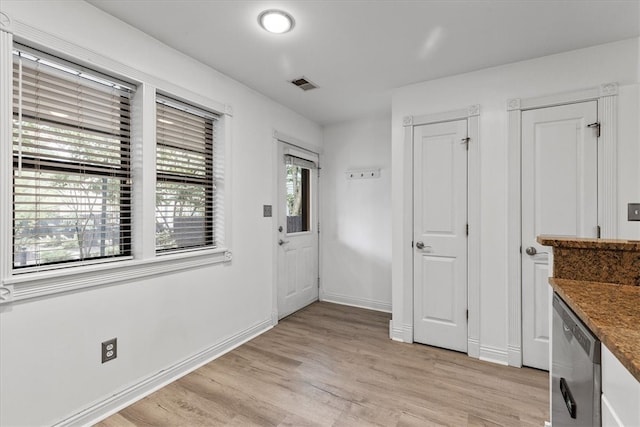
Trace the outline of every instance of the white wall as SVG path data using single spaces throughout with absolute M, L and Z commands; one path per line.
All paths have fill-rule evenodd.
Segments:
M 379 310 L 391 311 L 391 124 L 389 115 L 375 116 L 333 125 L 325 126 L 321 176 L 321 244 L 322 250 L 321 299 Z M 345 174 L 346 170 L 380 168 L 380 178 L 348 180 Z
M 409 218 L 411 213 L 406 207 L 411 198 L 409 169 L 405 168 L 407 152 L 403 146 L 403 131 L 402 120 L 404 116 L 445 112 L 480 103 L 481 238 L 480 327 L 480 348 L 490 350 L 494 355 L 502 352 L 506 363 L 507 345 L 507 121 L 506 101 L 511 98 L 526 98 L 594 87 L 607 82 L 619 83 L 618 164 L 619 238 L 640 238 L 640 224 L 626 222 L 626 204 L 640 199 L 640 174 L 637 160 L 640 154 L 638 131 L 638 39 L 632 39 L 435 80 L 400 88 L 394 91 L 392 105 L 392 134 L 393 278 L 393 328 L 410 337 L 412 322 L 410 284 L 411 266 L 404 261 L 411 235 Z
M 218 265 L 178 273 L 0 306 L 0 426 L 51 425 L 199 352 L 258 325 L 270 325 L 272 312 L 273 242 L 273 220 L 262 216 L 262 205 L 276 202 L 271 180 L 263 177 L 272 177 L 273 128 L 321 149 L 322 133 L 320 126 L 234 81 L 147 36 L 84 2 L 51 1 L 31 2 L 2 0 L 1 9 L 14 19 L 146 73 L 233 107 L 233 166 L 229 174 L 233 184 L 232 209 L 233 260 L 229 265 Z M 100 342 L 117 336 L 119 347 L 118 359 L 104 365 L 100 364 Z

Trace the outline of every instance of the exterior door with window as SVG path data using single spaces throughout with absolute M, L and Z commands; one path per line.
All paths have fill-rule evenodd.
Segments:
M 549 270 L 548 249 L 536 243 L 536 236 L 543 234 L 583 237 L 596 237 L 598 221 L 597 206 L 597 130 L 587 126 L 597 121 L 597 101 L 572 104 L 522 111 L 522 240 L 522 335 L 523 365 L 549 370 L 549 340 L 551 288 L 548 282 Z
M 278 218 L 278 287 L 278 318 L 282 318 L 302 308 L 318 299 L 319 270 L 318 263 L 318 155 L 279 141 Z
M 459 351 L 467 352 L 467 195 L 467 119 L 449 122 L 416 126 L 414 130 L 414 231 L 414 341 Z

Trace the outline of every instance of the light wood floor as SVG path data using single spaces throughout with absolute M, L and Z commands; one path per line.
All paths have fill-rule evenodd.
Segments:
M 416 344 L 396 343 L 388 338 L 389 314 L 326 303 L 315 303 L 280 322 L 275 328 L 143 399 L 100 423 L 100 427 L 157 426 L 202 426 L 217 425 L 240 426 L 298 426 L 315 425 L 348 426 L 426 426 L 433 425 L 470 426 L 542 426 L 548 418 L 548 374 L 542 371 L 504 367 L 470 358 L 463 354 Z

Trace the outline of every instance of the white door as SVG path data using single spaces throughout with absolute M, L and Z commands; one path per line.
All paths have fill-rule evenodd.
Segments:
M 278 318 L 280 319 L 302 308 L 318 299 L 319 272 L 318 267 L 318 155 L 283 143 L 279 142 L 278 222 L 278 284 L 277 288 Z
M 586 237 L 597 237 L 597 130 L 587 125 L 597 122 L 597 101 L 592 101 L 526 111 L 522 113 L 522 208 L 522 337 L 523 365 L 549 370 L 550 286 L 548 282 L 549 270 L 547 248 L 537 244 L 536 237 L 541 234 Z
M 467 120 L 448 122 L 414 127 L 414 237 L 414 341 L 463 352 L 467 351 L 467 232 Z

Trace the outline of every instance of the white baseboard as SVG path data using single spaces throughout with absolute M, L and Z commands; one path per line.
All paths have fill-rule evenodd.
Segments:
M 508 347 L 508 364 L 509 366 L 518 367 L 522 367 L 522 356 L 521 347 L 510 345 Z
M 413 324 L 404 324 L 403 327 L 403 341 L 407 343 L 412 343 L 414 342 L 413 337 L 414 339 L 413 328 Z
M 506 350 L 489 346 L 480 345 L 479 352 L 479 359 L 481 360 L 490 362 L 502 365 L 508 366 L 508 353 Z
M 468 356 L 471 357 L 476 358 L 476 359 L 480 357 L 480 345 L 478 339 L 468 338 L 468 349 L 467 347 Z
M 140 382 L 109 397 L 54 425 L 54 427 L 64 427 L 92 425 L 102 420 L 187 374 L 234 349 L 248 341 L 272 328 L 272 319 L 267 319 L 188 358 L 168 368 L 148 377 Z
M 321 296 L 321 301 L 329 302 L 361 308 L 390 313 L 392 308 L 391 303 L 369 299 L 338 294 L 331 293 L 324 291 Z
M 390 337 L 392 340 L 400 342 L 404 342 L 403 329 L 402 327 L 395 327 L 392 319 L 389 321 L 390 333 Z

